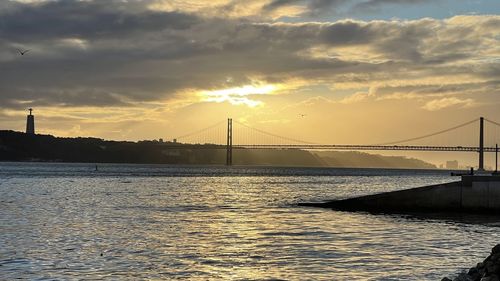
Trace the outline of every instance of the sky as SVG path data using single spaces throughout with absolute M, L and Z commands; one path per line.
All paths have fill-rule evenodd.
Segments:
M 318 143 L 343 144 L 373 144 L 414 137 L 454 126 L 482 116 L 500 122 L 500 1 L 496 0 L 194 0 L 110 0 L 106 1 L 78 0 L 41 1 L 31 0 L 0 0 L 0 129 L 24 131 L 28 107 L 34 108 L 37 132 L 69 137 L 88 136 L 117 140 L 170 139 L 230 118 L 247 125 L 280 135 Z M 31 50 L 21 57 L 17 50 Z

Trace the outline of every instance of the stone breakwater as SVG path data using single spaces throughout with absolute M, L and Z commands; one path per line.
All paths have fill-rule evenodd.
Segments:
M 466 273 L 460 273 L 456 278 L 452 279 L 445 277 L 440 281 L 500 281 L 500 243 L 493 248 L 491 253 L 484 261 L 479 263 L 474 267 L 473 267 Z

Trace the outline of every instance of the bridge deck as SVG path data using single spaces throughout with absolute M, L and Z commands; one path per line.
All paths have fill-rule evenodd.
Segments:
M 380 150 L 378 151 L 387 150 L 414 151 L 439 151 L 462 152 L 479 152 L 480 148 L 472 146 L 418 146 L 384 145 L 343 145 L 327 144 L 283 145 L 270 145 L 262 144 L 264 145 L 250 144 L 233 144 L 231 149 L 292 149 L 315 150 Z M 226 149 L 226 145 L 206 144 L 167 144 L 166 147 L 169 148 L 202 149 Z M 484 152 L 496 152 L 496 147 L 484 147 Z
M 233 145 L 233 148 L 258 149 L 311 149 L 320 150 L 324 149 L 339 150 L 393 150 L 416 151 L 447 151 L 470 152 L 479 152 L 479 147 L 463 146 L 412 146 L 390 145 L 391 146 L 383 145 L 337 145 L 320 144 L 316 145 Z M 494 147 L 485 147 L 484 150 L 486 152 L 495 152 L 496 148 Z

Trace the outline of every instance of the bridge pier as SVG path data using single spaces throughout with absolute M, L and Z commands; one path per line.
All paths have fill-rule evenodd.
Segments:
M 227 137 L 226 156 L 226 164 L 227 166 L 231 166 L 232 164 L 232 119 L 230 118 L 228 119 L 227 130 Z

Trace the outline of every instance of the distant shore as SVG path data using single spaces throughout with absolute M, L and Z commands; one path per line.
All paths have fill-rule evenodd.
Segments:
M 225 146 L 212 144 L 187 144 L 149 140 L 136 142 L 126 141 L 112 141 L 95 138 L 63 138 L 50 135 L 29 135 L 21 132 L 0 130 L 0 161 L 33 162 L 108 163 L 148 164 L 216 165 L 221 165 L 225 163 Z M 436 166 L 418 159 L 395 156 L 387 156 L 351 151 L 321 151 L 317 152 L 297 149 L 234 149 L 233 154 L 233 164 L 238 165 L 263 166 L 308 167 L 357 168 L 412 169 L 436 169 Z

